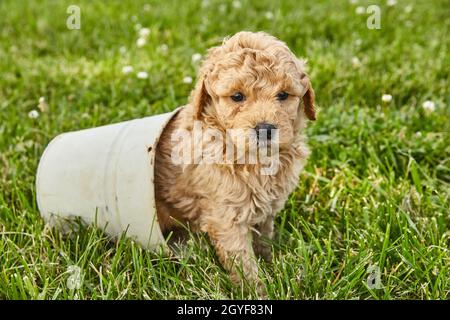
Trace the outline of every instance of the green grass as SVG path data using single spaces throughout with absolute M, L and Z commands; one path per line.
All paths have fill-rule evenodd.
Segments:
M 236 10 L 229 1 L 219 11 L 219 0 L 210 0 L 207 6 L 195 1 L 29 1 L 1 0 L 0 8 L 0 299 L 175 299 L 256 298 L 255 291 L 233 288 L 204 236 L 193 237 L 175 258 L 145 251 L 130 240 L 109 241 L 103 232 L 91 227 L 82 227 L 65 239 L 57 230 L 50 230 L 41 219 L 35 203 L 35 174 L 40 155 L 51 138 L 64 131 L 81 129 L 169 111 L 185 103 L 193 84 L 182 83 L 185 76 L 195 77 L 198 64 L 192 62 L 192 55 L 220 42 L 221 38 L 241 30 L 264 30 L 286 41 L 297 55 L 308 58 L 310 72 L 320 109 L 317 120 L 307 128 L 312 154 L 299 185 L 276 220 L 277 233 L 273 243 L 275 260 L 270 266 L 261 262 L 262 276 L 267 284 L 269 297 L 276 299 L 448 299 L 450 290 L 449 221 L 450 148 L 449 129 L 449 1 L 401 1 L 390 7 L 383 1 L 373 1 L 381 7 L 381 30 L 369 30 L 366 26 L 367 14 L 355 14 L 356 6 L 374 4 L 360 0 L 357 5 L 344 1 L 283 1 L 278 6 L 271 0 L 241 1 L 242 7 Z M 74 3 L 81 7 L 81 31 L 66 29 L 67 6 Z M 80 266 L 83 278 L 81 289 L 68 289 L 69 266 Z M 151 29 L 147 46 L 136 48 L 136 23 Z M 370 290 L 367 281 L 371 265 L 381 269 L 381 288 Z M 36 107 L 40 96 L 46 97 L 50 110 L 33 120 L 27 116 Z M 125 76 L 121 70 L 126 65 L 149 72 L 148 80 L 137 79 L 136 72 Z M 435 112 L 426 112 L 421 106 L 426 99 L 436 103 Z M 394 96 L 390 103 L 381 102 L 384 93 Z M 353 66 L 352 57 L 359 57 L 362 66 Z M 266 18 L 266 11 L 273 12 L 273 19 Z M 151 4 L 148 11 L 142 9 L 145 3 Z M 160 47 L 167 44 L 167 53 Z

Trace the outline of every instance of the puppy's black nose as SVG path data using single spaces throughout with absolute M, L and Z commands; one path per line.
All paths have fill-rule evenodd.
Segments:
M 261 133 L 265 131 L 267 133 L 266 138 L 267 136 L 267 140 L 269 140 L 272 138 L 271 134 L 271 130 L 275 130 L 276 128 L 276 126 L 272 124 L 268 123 L 258 123 L 255 128 L 258 139 L 259 139 L 262 134 L 263 138 L 265 134 Z

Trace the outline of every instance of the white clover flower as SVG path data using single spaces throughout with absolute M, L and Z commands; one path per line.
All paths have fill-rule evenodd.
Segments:
M 144 38 L 138 38 L 136 42 L 137 47 L 141 48 L 142 47 L 146 44 L 146 39 Z
M 413 6 L 411 5 L 407 5 L 404 9 L 405 12 L 408 13 L 412 12 L 413 8 Z
M 164 44 L 160 45 L 159 49 L 164 53 L 168 53 L 167 52 L 169 48 L 167 44 Z
M 35 119 L 39 117 L 39 112 L 37 110 L 33 110 L 28 113 L 28 117 L 32 119 Z
M 124 74 L 128 74 L 132 73 L 134 69 L 133 68 L 132 66 L 128 65 L 129 66 L 124 66 L 122 69 L 122 73 Z
M 357 0 L 349 0 L 349 3 L 354 5 L 355 4 L 359 1 Z
M 387 6 L 395 6 L 397 4 L 397 0 L 387 0 Z
M 361 6 L 357 6 L 355 10 L 356 14 L 360 15 L 365 13 L 366 11 L 365 7 Z
M 148 37 L 150 35 L 151 31 L 149 28 L 141 28 L 139 31 L 139 37 L 144 38 Z
M 242 5 L 240 1 L 239 1 L 236 0 L 232 2 L 232 4 L 233 8 L 238 9 L 242 7 Z
M 391 102 L 393 97 L 391 96 L 393 95 L 387 94 L 383 94 L 381 100 L 382 98 L 382 101 L 387 103 Z
M 121 54 L 125 54 L 127 50 L 125 46 L 121 46 L 119 49 L 119 51 Z
M 435 103 L 432 101 L 428 100 L 423 102 L 422 106 L 425 111 L 430 113 L 435 111 Z
M 355 56 L 354 58 L 353 56 L 351 60 L 353 67 L 357 68 L 361 66 L 362 64 L 359 58 Z
M 183 83 L 189 84 L 193 82 L 193 81 L 192 77 L 188 76 L 187 76 L 183 78 Z
M 144 71 L 141 71 L 137 73 L 137 78 L 142 79 L 147 79 L 148 77 L 148 73 Z
M 269 11 L 268 10 L 265 14 L 265 18 L 269 20 L 271 20 L 275 17 L 274 16 L 273 12 Z
M 202 55 L 200 53 L 196 53 L 192 55 L 192 62 L 195 63 L 201 60 L 202 59 Z

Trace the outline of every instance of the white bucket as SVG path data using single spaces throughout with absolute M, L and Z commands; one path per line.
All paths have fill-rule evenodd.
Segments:
M 146 248 L 153 249 L 160 245 L 166 245 L 157 219 L 154 189 L 154 162 L 156 146 L 163 129 L 178 110 L 168 113 L 96 128 L 62 134 L 52 140 L 42 155 L 38 168 L 36 182 L 37 203 L 44 220 L 54 226 L 77 217 L 88 223 L 96 222 L 97 226 L 105 230 L 108 235 L 115 237 L 120 236 L 123 232 Z

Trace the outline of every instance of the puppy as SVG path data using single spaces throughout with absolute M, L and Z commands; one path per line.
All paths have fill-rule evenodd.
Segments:
M 259 283 L 257 256 L 271 261 L 271 247 L 265 240 L 273 239 L 275 214 L 282 209 L 289 195 L 298 185 L 300 173 L 306 162 L 309 152 L 302 132 L 306 125 L 306 119 L 315 120 L 314 93 L 308 76 L 304 70 L 304 62 L 296 57 L 283 42 L 265 33 L 240 32 L 223 42 L 221 46 L 211 48 L 199 71 L 198 81 L 190 96 L 189 104 L 183 107 L 167 126 L 162 135 L 156 152 L 155 173 L 156 207 L 160 224 L 164 233 L 177 230 L 180 225 L 188 225 L 194 231 L 206 232 L 215 248 L 218 257 L 234 283 L 240 283 L 242 278 Z M 258 147 L 276 145 L 277 167 L 271 174 L 262 174 L 262 163 L 247 163 L 235 158 L 231 161 L 216 163 L 202 161 L 202 154 L 190 155 L 188 162 L 179 163 L 173 160 L 174 150 L 181 144 L 173 135 L 180 130 L 192 134 L 196 126 L 203 130 L 212 129 L 226 136 L 228 131 L 235 129 L 257 130 L 255 135 L 239 146 L 235 137 L 230 140 L 234 152 L 248 156 L 250 142 L 255 140 Z M 214 142 L 202 140 L 200 144 L 205 151 Z

